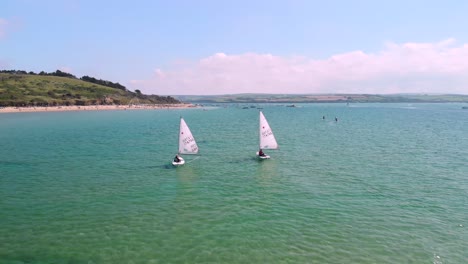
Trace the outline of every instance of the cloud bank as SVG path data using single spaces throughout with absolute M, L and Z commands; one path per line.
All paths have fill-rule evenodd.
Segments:
M 387 43 L 382 50 L 376 53 L 366 53 L 362 51 L 353 51 L 341 54 L 337 54 L 325 59 L 315 59 L 298 56 L 283 57 L 266 54 L 249 53 L 236 55 L 218 53 L 195 62 L 178 63 L 168 69 L 156 69 L 151 77 L 145 80 L 131 80 L 130 89 L 140 89 L 144 93 L 168 95 L 191 94 L 207 95 L 212 94 L 259 93 L 366 93 L 379 94 L 402 93 L 449 93 L 468 94 L 468 44 L 457 44 L 453 38 L 436 43 Z
M 7 20 L 5 19 L 0 18 L 0 39 L 4 38 L 6 36 L 7 28 L 8 24 L 9 24 Z

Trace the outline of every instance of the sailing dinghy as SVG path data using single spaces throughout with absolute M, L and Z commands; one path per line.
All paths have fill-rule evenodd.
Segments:
M 179 145 L 178 152 L 172 163 L 175 166 L 179 166 L 185 164 L 185 160 L 178 154 L 197 154 L 199 149 L 193 136 L 188 126 L 182 117 L 180 118 L 179 137 Z
M 268 155 L 264 154 L 262 150 L 265 149 L 278 149 L 278 145 L 274 135 L 265 117 L 262 112 L 263 111 L 260 111 L 259 116 L 259 151 L 255 154 L 261 159 L 268 159 L 271 157 Z

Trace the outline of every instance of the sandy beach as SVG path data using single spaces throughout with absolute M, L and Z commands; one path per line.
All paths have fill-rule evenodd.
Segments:
M 30 112 L 47 112 L 70 111 L 82 111 L 121 110 L 123 111 L 128 110 L 148 110 L 153 109 L 157 110 L 164 109 L 170 109 L 191 108 L 196 106 L 192 104 L 163 104 L 159 105 L 101 105 L 79 106 L 58 106 L 36 107 L 0 107 L 0 113 L 7 113 Z

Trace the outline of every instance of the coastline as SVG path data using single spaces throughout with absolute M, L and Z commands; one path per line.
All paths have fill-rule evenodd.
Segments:
M 123 110 L 121 111 L 130 110 L 148 110 L 155 109 L 153 110 L 170 109 L 196 108 L 196 106 L 192 104 L 182 103 L 184 104 L 172 104 L 150 105 L 96 105 L 80 106 L 76 105 L 70 106 L 55 106 L 17 107 L 4 107 L 0 108 L 0 113 L 11 113 L 34 112 L 51 112 L 74 111 L 91 111 L 114 110 Z

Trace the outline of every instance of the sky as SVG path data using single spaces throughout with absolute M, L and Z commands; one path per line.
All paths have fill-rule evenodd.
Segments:
M 468 1 L 438 0 L 327 0 L 305 0 L 276 1 L 250 0 L 223 1 L 209 0 L 160 0 L 107 1 L 85 0 L 0 0 L 0 69 L 12 69 L 39 72 L 65 71 L 79 77 L 86 75 L 122 84 L 132 91 L 138 89 L 146 94 L 169 95 L 206 95 L 248 93 L 311 94 L 334 93 L 359 93 L 382 94 L 407 93 L 445 93 L 468 94 Z

